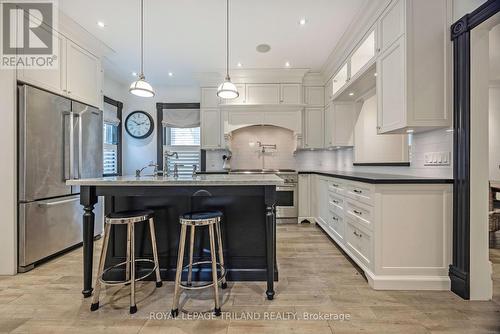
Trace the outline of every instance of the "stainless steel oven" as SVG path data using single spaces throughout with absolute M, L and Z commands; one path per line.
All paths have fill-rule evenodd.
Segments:
M 277 187 L 276 200 L 276 213 L 277 223 L 291 222 L 292 219 L 294 223 L 296 223 L 298 214 L 297 197 L 298 196 L 296 184 L 286 184 L 288 185 L 279 186 Z

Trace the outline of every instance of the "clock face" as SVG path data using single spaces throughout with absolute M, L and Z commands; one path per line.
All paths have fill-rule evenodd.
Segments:
M 127 116 L 125 123 L 127 133 L 132 137 L 140 139 L 147 138 L 153 131 L 154 126 L 152 117 L 148 114 L 142 111 L 135 111 Z

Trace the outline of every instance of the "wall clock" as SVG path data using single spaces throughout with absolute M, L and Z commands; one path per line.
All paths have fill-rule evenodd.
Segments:
M 128 134 L 134 138 L 138 139 L 142 139 L 146 138 L 151 135 L 154 129 L 154 122 L 152 117 L 147 113 L 143 111 L 134 111 L 127 116 L 125 122 L 125 128 Z

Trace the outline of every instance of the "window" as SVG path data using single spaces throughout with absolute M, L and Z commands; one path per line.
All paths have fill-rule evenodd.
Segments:
M 163 133 L 164 139 L 164 164 L 168 170 L 170 175 L 173 175 L 174 165 L 178 163 L 179 176 L 192 176 L 193 165 L 196 165 L 196 169 L 200 171 L 200 127 L 186 128 L 164 127 Z M 178 154 L 178 159 L 174 157 L 168 157 L 166 153 L 172 153 L 175 152 Z
M 104 122 L 103 129 L 103 173 L 105 176 L 116 175 L 118 174 L 118 125 Z

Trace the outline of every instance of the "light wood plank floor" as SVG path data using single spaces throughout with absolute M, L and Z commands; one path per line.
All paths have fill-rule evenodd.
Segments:
M 37 268 L 31 272 L 13 277 L 0 277 L 0 332 L 27 333 L 225 333 L 358 333 L 500 333 L 500 250 L 492 250 L 491 255 L 495 273 L 495 296 L 493 301 L 485 302 L 464 301 L 450 292 L 384 291 L 375 291 L 369 288 L 365 280 L 319 228 L 313 225 L 280 225 L 277 232 L 277 245 L 280 280 L 277 284 L 277 295 L 274 301 L 267 301 L 264 296 L 265 282 L 229 283 L 228 289 L 223 292 L 223 311 L 226 318 L 215 320 L 171 320 L 157 319 L 163 315 L 167 315 L 171 307 L 173 283 L 168 281 L 158 290 L 152 282 L 140 283 L 138 287 L 138 313 L 129 316 L 128 287 L 104 289 L 101 295 L 101 308 L 95 312 L 89 312 L 90 299 L 83 299 L 81 294 L 82 260 L 81 249 L 77 249 Z M 185 295 L 181 298 L 184 309 L 197 312 L 208 311 L 213 308 L 211 291 Z M 262 319 L 266 316 L 286 314 L 295 313 L 302 318 L 304 313 L 349 314 L 351 320 L 345 321 L 323 319 L 315 320 L 276 320 Z M 247 312 L 260 315 L 260 320 L 243 319 L 240 312 Z M 95 261 L 101 244 L 98 240 Z

